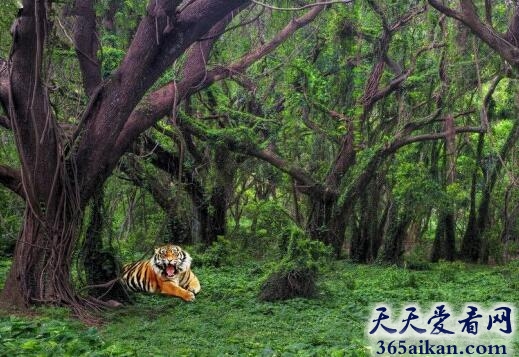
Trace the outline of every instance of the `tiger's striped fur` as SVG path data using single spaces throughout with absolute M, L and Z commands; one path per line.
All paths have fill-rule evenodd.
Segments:
M 124 284 L 130 290 L 138 292 L 160 293 L 166 295 L 179 297 L 186 301 L 193 301 L 196 295 L 200 290 L 200 285 L 198 279 L 191 270 L 191 256 L 179 246 L 169 244 L 155 249 L 155 252 L 151 259 L 136 262 L 124 266 L 121 279 Z

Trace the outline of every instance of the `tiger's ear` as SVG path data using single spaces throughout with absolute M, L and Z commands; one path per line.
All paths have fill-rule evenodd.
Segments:
M 159 254 L 160 248 L 161 247 L 156 247 L 158 248 L 155 248 L 154 252 L 156 253 L 154 254 Z
M 191 265 L 192 259 L 188 252 L 184 251 L 184 258 L 178 267 L 179 270 L 182 271 L 186 271 L 190 269 Z

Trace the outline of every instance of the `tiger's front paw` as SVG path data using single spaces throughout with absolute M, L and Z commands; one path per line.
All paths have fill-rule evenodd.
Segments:
M 182 297 L 184 301 L 190 302 L 195 300 L 195 295 L 190 291 L 186 291 L 186 294 Z
M 190 287 L 186 290 L 190 291 L 195 294 L 195 295 L 199 293 L 200 289 L 200 287 Z

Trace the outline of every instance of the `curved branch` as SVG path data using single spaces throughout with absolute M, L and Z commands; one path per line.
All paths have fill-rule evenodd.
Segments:
M 428 0 L 429 4 L 430 4 L 436 9 L 440 12 L 448 16 L 456 19 L 460 21 L 463 21 L 463 14 L 457 11 L 450 8 L 442 3 L 441 1 L 437 0 Z
M 456 19 L 471 29 L 471 31 L 499 54 L 504 59 L 517 68 L 519 68 L 519 48 L 509 41 L 506 35 L 504 36 L 497 32 L 488 24 L 481 21 L 471 0 L 461 0 L 461 12 L 452 9 L 444 5 L 438 0 L 428 0 L 429 3 L 440 12 L 448 16 Z
M 205 67 L 199 67 L 198 73 L 184 74 L 184 79 L 179 83 L 171 83 L 147 96 L 139 106 L 132 114 L 118 138 L 115 149 L 124 152 L 128 148 L 128 143 L 134 140 L 141 133 L 170 112 L 173 106 L 174 100 L 178 101 L 183 98 L 195 92 L 202 90 L 217 81 L 225 79 L 244 72 L 250 65 L 272 52 L 297 30 L 305 26 L 315 19 L 325 8 L 325 5 L 313 8 L 299 18 L 295 18 L 270 41 L 248 53 L 234 63 L 207 71 Z
M 313 7 L 329 5 L 334 4 L 348 4 L 352 3 L 353 0 L 334 0 L 318 2 L 313 4 L 308 4 L 303 6 L 297 7 L 279 7 L 272 5 L 267 4 L 256 0 L 250 0 L 254 3 L 260 6 L 270 9 L 274 10 L 287 11 L 298 11 Z
M 297 181 L 297 187 L 299 191 L 314 196 L 328 197 L 332 196 L 336 196 L 337 193 L 328 189 L 318 182 L 313 179 L 310 174 L 301 168 L 294 165 L 281 157 L 272 151 L 267 149 L 259 149 L 248 144 L 234 142 L 228 144 L 229 149 L 234 152 L 248 155 L 265 161 L 284 172 Z
M 126 156 L 126 162 L 123 161 L 119 167 L 129 178 L 135 185 L 148 191 L 160 207 L 166 212 L 171 211 L 175 204 L 175 201 L 171 194 L 170 188 L 168 187 L 156 177 L 148 174 L 139 162 L 134 156 Z
M 362 173 L 358 176 L 342 198 L 341 211 L 341 215 L 346 215 L 351 207 L 353 207 L 355 201 L 358 197 L 359 193 L 364 192 L 366 188 L 373 178 L 376 177 L 375 172 L 386 159 L 403 147 L 418 142 L 431 141 L 443 139 L 450 133 L 446 131 L 444 132 L 419 135 L 408 137 L 399 137 L 378 150 L 367 164 Z M 479 127 L 461 127 L 453 129 L 455 134 L 466 133 L 484 133 L 486 129 Z
M 216 134 L 210 134 L 199 125 L 189 122 L 189 120 L 183 120 L 182 124 L 182 128 L 191 134 L 208 141 L 217 141 L 224 144 L 230 151 L 260 159 L 272 165 L 290 176 L 297 181 L 299 190 L 304 193 L 314 196 L 328 197 L 337 195 L 337 192 L 331 190 L 312 178 L 310 174 L 303 169 L 284 159 L 271 150 L 258 148 L 255 144 L 249 142 L 245 143 L 228 136 L 223 136 Z
M 0 165 L 0 184 L 4 186 L 21 197 L 21 198 L 25 199 L 24 191 L 22 186 L 21 175 L 19 171 L 11 167 L 3 165 Z
M 77 175 L 81 178 L 79 183 L 82 201 L 86 202 L 98 186 L 113 170 L 125 150 L 113 150 L 119 138 L 123 139 L 123 145 L 126 150 L 130 141 L 120 136 L 132 113 L 145 94 L 161 75 L 177 59 L 194 43 L 217 23 L 238 8 L 247 4 L 250 0 L 200 0 L 193 3 L 177 15 L 176 10 L 180 0 L 153 0 L 149 2 L 146 15 L 142 18 L 128 50 L 120 66 L 100 88 L 98 93 L 83 117 L 84 125 L 80 125 L 81 134 L 74 136 L 79 139 L 73 146 L 75 152 L 69 157 L 74 157 L 77 164 Z M 136 138 L 141 129 L 132 139 Z
M 0 127 L 2 127 L 6 129 L 11 129 L 10 121 L 8 117 L 1 115 L 0 116 Z
M 511 19 L 509 25 L 509 26 L 505 34 L 505 38 L 514 45 L 517 46 L 519 45 L 519 5 L 515 5 L 516 8 L 514 14 Z M 488 18 L 487 16 L 487 20 L 488 22 Z M 491 16 L 490 19 L 491 21 Z

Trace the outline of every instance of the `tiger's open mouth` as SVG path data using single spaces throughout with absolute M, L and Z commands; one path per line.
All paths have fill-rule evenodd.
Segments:
M 164 272 L 167 277 L 172 277 L 176 274 L 177 270 L 175 266 L 171 264 L 167 264 Z

